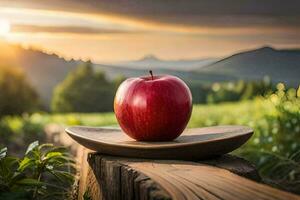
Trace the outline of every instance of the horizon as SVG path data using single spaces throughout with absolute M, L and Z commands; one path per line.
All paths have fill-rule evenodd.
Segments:
M 0 5 L 0 37 L 6 41 L 50 53 L 54 53 L 69 60 L 74 59 L 91 60 L 96 63 L 120 62 L 140 59 L 147 55 L 153 55 L 163 60 L 191 60 L 209 58 L 221 58 L 241 52 L 266 46 L 271 46 L 278 49 L 300 48 L 300 30 L 299 26 L 300 10 L 296 4 L 290 5 L 281 5 L 280 1 L 274 0 L 271 8 L 269 0 L 238 4 L 232 0 L 222 7 L 217 6 L 218 0 L 212 2 L 205 0 L 200 2 L 191 0 L 186 2 L 180 1 L 172 3 L 168 1 L 162 2 L 158 1 L 150 3 L 146 2 L 139 3 L 135 1 L 88 1 L 84 3 L 77 0 L 45 1 L 41 2 L 34 0 L 18 0 L 13 3 L 7 0 L 1 0 Z
M 67 61 L 73 60 L 77 61 L 81 61 L 85 62 L 90 61 L 95 64 L 118 64 L 124 62 L 134 62 L 143 60 L 148 58 L 149 57 L 156 59 L 160 61 L 169 61 L 173 62 L 180 61 L 196 61 L 207 60 L 211 59 L 222 60 L 227 58 L 238 54 L 261 49 L 268 48 L 272 49 L 276 51 L 288 50 L 296 50 L 294 51 L 300 50 L 300 47 L 292 48 L 277 48 L 271 45 L 265 45 L 259 46 L 255 48 L 243 49 L 244 50 L 235 51 L 227 55 L 225 55 L 221 57 L 203 57 L 187 58 L 183 58 L 165 59 L 159 56 L 152 53 L 146 54 L 136 59 L 128 60 L 111 60 L 100 62 L 98 62 L 88 58 L 84 59 L 80 58 L 69 57 L 65 57 L 62 55 L 56 52 L 52 52 L 48 50 L 33 46 L 25 46 L 20 43 L 16 43 L 8 42 L 8 44 L 13 45 L 19 46 L 25 50 L 29 50 L 41 52 L 48 55 L 54 55 Z M 0 36 L 0 43 L 3 43 L 3 39 L 2 41 Z

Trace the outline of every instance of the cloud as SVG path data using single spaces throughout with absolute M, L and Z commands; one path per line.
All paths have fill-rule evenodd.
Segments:
M 120 16 L 129 18 L 133 20 L 142 20 L 154 23 L 158 23 L 185 26 L 202 27 L 222 27 L 226 28 L 249 27 L 281 27 L 293 29 L 300 26 L 300 1 L 286 0 L 288 1 L 276 0 L 253 0 L 249 1 L 231 0 L 175 0 L 153 0 L 151 1 L 145 0 L 61 0 L 15 0 L 13 6 L 26 7 L 40 9 L 48 9 L 69 11 Z M 12 2 L 8 0 L 2 0 L 0 5 L 9 6 Z
M 12 24 L 11 27 L 11 32 L 16 33 L 63 33 L 82 34 L 107 34 L 126 33 L 132 33 L 134 32 L 115 29 L 94 28 L 89 27 L 73 26 L 46 26 L 36 25 L 16 24 Z

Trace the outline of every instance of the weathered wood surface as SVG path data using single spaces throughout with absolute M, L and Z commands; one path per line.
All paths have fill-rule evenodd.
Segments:
M 238 157 L 228 154 L 212 159 L 202 160 L 198 162 L 200 163 L 218 167 L 224 169 L 225 169 L 233 173 L 244 177 L 253 180 L 257 182 L 261 182 L 261 178 L 258 173 L 255 166 L 253 164 L 246 160 L 242 158 Z
M 46 132 L 48 136 L 48 141 L 54 142 L 58 144 L 69 146 L 77 159 L 77 164 L 79 172 L 78 181 L 79 182 L 77 199 L 83 200 L 83 194 L 90 190 L 89 195 L 93 200 L 104 199 L 189 199 L 219 199 L 286 199 L 288 200 L 299 199 L 299 196 L 293 195 L 256 182 L 261 181 L 255 167 L 243 159 L 228 155 L 223 156 L 208 160 L 195 162 L 173 161 L 159 161 L 125 158 L 108 156 L 94 153 L 75 142 L 68 136 L 64 132 L 63 127 L 52 125 L 46 128 Z M 246 179 L 240 176 L 248 178 Z M 248 179 L 254 180 L 254 182 Z
M 239 147 L 249 139 L 253 133 L 252 129 L 248 127 L 235 125 L 233 126 L 218 126 L 190 129 L 186 129 L 183 134 L 173 141 L 161 142 L 146 142 L 136 141 L 130 138 L 119 129 L 113 128 L 89 127 L 78 126 L 66 128 L 66 131 L 74 140 L 86 147 L 105 154 L 128 157 L 141 158 L 187 160 L 197 160 L 206 158 L 217 155 L 221 155 L 232 151 Z
M 199 162 L 194 162 L 171 160 L 155 160 L 134 159 L 108 156 L 95 153 L 89 153 L 88 160 L 94 172 L 100 187 L 102 199 L 176 199 L 180 200 L 185 199 L 225 199 L 232 200 L 236 199 L 247 200 L 251 199 L 280 200 L 295 200 L 300 198 L 295 195 L 275 189 L 266 185 L 255 182 L 260 179 L 254 167 L 244 160 L 226 155 L 205 162 L 213 165 L 210 165 Z M 252 178 L 253 180 L 247 179 Z

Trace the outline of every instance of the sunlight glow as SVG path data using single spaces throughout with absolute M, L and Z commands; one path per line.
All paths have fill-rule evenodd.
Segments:
M 8 20 L 0 19 L 0 35 L 3 36 L 7 35 L 10 31 L 10 24 Z

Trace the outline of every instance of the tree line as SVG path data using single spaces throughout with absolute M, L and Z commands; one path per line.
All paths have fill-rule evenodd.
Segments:
M 51 112 L 109 112 L 113 110 L 113 101 L 115 93 L 119 85 L 125 78 L 121 76 L 112 81 L 107 79 L 104 72 L 93 69 L 93 64 L 89 61 L 83 64 L 78 66 L 75 70 L 71 71 L 62 82 L 57 85 L 53 92 L 51 107 Z M 0 117 L 4 115 L 10 115 L 21 114 L 25 112 L 34 112 L 42 109 L 37 93 L 33 86 L 28 82 L 24 74 L 19 68 L 0 66 Z M 259 81 L 246 81 L 224 82 L 202 85 L 187 82 L 191 89 L 194 103 L 217 103 L 227 101 L 237 101 L 246 99 L 250 99 L 258 95 L 264 95 L 273 90 L 270 79 Z

